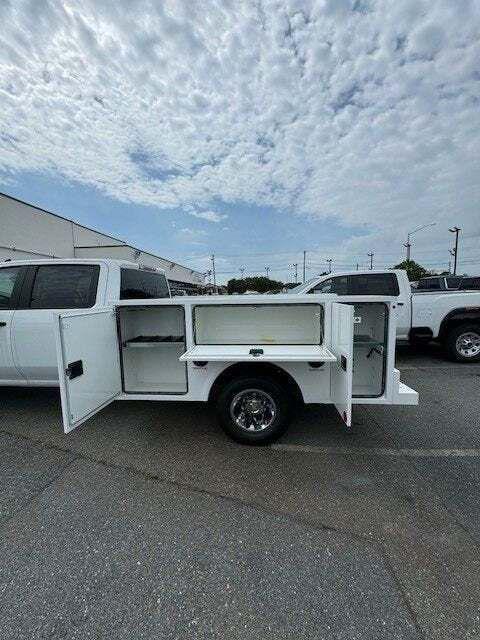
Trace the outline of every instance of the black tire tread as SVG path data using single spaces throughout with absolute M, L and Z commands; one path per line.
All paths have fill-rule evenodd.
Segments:
M 221 427 L 232 439 L 243 444 L 254 445 L 264 445 L 272 442 L 282 436 L 288 427 L 290 420 L 290 409 L 293 403 L 288 391 L 273 378 L 252 377 L 237 378 L 227 383 L 220 392 L 216 400 L 217 417 Z M 249 433 L 242 430 L 233 423 L 230 416 L 230 403 L 233 396 L 244 388 L 258 388 L 272 394 L 277 404 L 277 415 L 273 425 L 263 432 L 255 433 Z
M 448 358 L 453 361 L 467 363 L 480 362 L 480 355 L 470 358 L 466 358 L 457 352 L 456 343 L 457 338 L 463 333 L 469 331 L 474 331 L 480 335 L 480 325 L 461 324 L 461 325 L 456 326 L 449 330 L 445 340 L 445 347 Z

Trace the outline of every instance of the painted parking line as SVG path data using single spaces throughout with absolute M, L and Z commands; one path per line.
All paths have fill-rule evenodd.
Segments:
M 375 447 L 371 448 L 367 447 L 326 447 L 310 445 L 288 444 L 271 444 L 270 448 L 281 451 L 320 454 L 333 454 L 368 455 L 400 457 L 414 457 L 418 458 L 429 457 L 452 458 L 473 458 L 480 457 L 480 448 L 456 449 L 410 449 L 408 448 L 398 449 Z

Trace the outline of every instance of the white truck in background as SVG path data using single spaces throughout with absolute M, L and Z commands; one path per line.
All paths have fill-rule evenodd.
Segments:
M 438 341 L 443 345 L 449 358 L 458 362 L 480 362 L 480 291 L 464 291 L 460 290 L 442 291 L 412 291 L 406 272 L 402 270 L 370 270 L 366 271 L 354 271 L 336 272 L 315 277 L 289 291 L 299 295 L 332 293 L 341 296 L 359 296 L 372 295 L 395 296 L 397 300 L 397 342 L 415 344 L 432 341 Z
M 31 261 L 6 261 L 0 264 L 0 385 L 11 386 L 58 386 L 58 371 L 53 318 L 55 313 L 67 310 L 96 309 L 117 303 L 121 300 L 155 298 L 170 298 L 169 284 L 163 271 L 126 261 L 110 259 L 50 259 Z

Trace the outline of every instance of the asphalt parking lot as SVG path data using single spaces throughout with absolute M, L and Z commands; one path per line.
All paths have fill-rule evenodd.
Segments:
M 310 406 L 300 411 L 287 435 L 273 447 L 249 448 L 230 442 L 218 429 L 208 408 L 202 404 L 117 402 L 67 437 L 62 432 L 57 390 L 0 388 L 0 636 L 3 640 L 18 638 L 226 638 L 405 639 L 422 638 L 463 639 L 480 637 L 480 365 L 454 365 L 444 361 L 439 350 L 431 345 L 416 353 L 401 349 L 397 357 L 403 380 L 420 392 L 420 407 L 355 407 L 353 431 L 347 434 L 330 407 Z

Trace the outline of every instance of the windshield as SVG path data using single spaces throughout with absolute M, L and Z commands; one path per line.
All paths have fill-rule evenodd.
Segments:
M 300 293 L 304 288 L 314 284 L 317 280 L 317 278 L 313 278 L 303 283 L 301 283 L 295 287 L 289 290 L 288 293 Z

